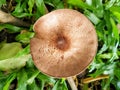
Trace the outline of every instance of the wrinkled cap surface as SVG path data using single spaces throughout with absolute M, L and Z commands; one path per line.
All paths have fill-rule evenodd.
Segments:
M 30 43 L 30 47 L 32 56 L 34 63 L 39 70 L 45 74 L 55 77 L 68 77 L 73 76 L 79 74 L 84 71 L 91 62 L 93 59 L 96 53 L 97 47 L 97 38 L 94 26 L 92 24 L 84 15 L 79 12 L 75 10 L 67 9 L 60 9 L 51 12 L 39 18 L 34 25 L 34 29 L 35 35 L 31 40 Z

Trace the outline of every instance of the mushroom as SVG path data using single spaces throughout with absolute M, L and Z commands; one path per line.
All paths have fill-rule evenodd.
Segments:
M 97 37 L 95 29 L 91 22 L 82 14 L 79 12 L 75 10 L 67 9 L 58 9 L 60 10 L 55 10 L 39 18 L 34 25 L 33 28 L 35 32 L 35 36 L 31 39 L 30 43 L 30 47 L 32 56 L 34 63 L 39 70 L 45 74 L 49 75 L 49 76 L 61 78 L 64 77 L 69 77 L 80 74 L 81 73 L 85 70 L 92 61 L 96 53 L 97 49 Z

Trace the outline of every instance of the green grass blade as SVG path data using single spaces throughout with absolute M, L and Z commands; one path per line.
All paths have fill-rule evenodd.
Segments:
M 4 84 L 3 90 L 9 90 L 9 87 L 11 83 L 16 77 L 16 73 L 14 73 L 10 75 L 7 80 L 5 86 Z
M 27 90 L 27 82 L 26 84 L 28 77 L 26 71 L 23 69 L 21 69 L 17 74 L 17 82 L 18 80 L 17 90 Z
M 69 0 L 67 1 L 69 5 L 70 4 L 76 6 L 81 9 L 84 9 L 95 10 L 92 6 L 90 6 L 81 0 Z
M 112 26 L 112 28 L 113 34 L 116 40 L 117 39 L 119 42 L 119 31 L 113 19 L 111 17 L 110 19 Z

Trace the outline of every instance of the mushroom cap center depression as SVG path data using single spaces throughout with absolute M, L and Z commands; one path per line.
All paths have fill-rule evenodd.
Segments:
M 56 46 L 58 49 L 63 50 L 63 51 L 68 49 L 69 48 L 69 44 L 67 38 L 63 36 L 58 36 L 56 40 Z

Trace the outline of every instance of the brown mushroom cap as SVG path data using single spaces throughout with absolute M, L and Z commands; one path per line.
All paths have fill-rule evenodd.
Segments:
M 39 70 L 48 75 L 55 77 L 68 77 L 73 76 L 77 74 L 79 74 L 87 68 L 87 67 L 93 59 L 96 53 L 97 47 L 97 38 L 94 26 L 92 24 L 84 15 L 79 12 L 75 10 L 67 9 L 60 9 L 51 12 L 41 17 L 37 21 L 34 25 L 35 36 L 31 39 L 30 44 L 31 52 L 33 59 L 34 63 Z

